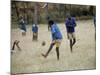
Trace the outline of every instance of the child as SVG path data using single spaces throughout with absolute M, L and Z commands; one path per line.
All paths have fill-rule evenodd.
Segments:
M 26 24 L 24 20 L 22 19 L 24 18 L 21 18 L 19 23 L 22 34 L 22 36 L 25 36 L 26 34 Z
M 21 41 L 15 40 L 13 44 L 12 50 L 15 50 L 15 46 L 19 49 L 17 50 L 21 50 L 21 48 L 19 46 L 19 42 Z
M 38 38 L 38 26 L 35 24 L 33 24 L 32 27 L 33 36 L 32 40 L 37 40 Z
M 54 22 L 55 21 L 50 20 L 48 23 L 51 29 L 52 39 L 52 41 L 48 50 L 46 54 L 42 54 L 42 56 L 46 58 L 51 50 L 52 50 L 53 46 L 56 45 L 56 46 L 57 59 L 59 60 L 59 49 L 62 39 L 62 35 L 58 27 Z
M 76 43 L 75 32 L 76 22 L 74 17 L 71 17 L 69 16 L 66 21 L 65 25 L 66 25 L 67 34 L 68 38 L 70 41 L 70 49 L 72 53 L 72 48 L 75 43 Z

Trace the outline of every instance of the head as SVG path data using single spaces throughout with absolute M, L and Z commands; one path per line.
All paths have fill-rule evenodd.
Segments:
M 48 23 L 49 26 L 51 27 L 54 23 L 53 19 L 52 21 L 51 19 Z
M 22 14 L 19 18 L 20 20 L 24 18 L 23 17 Z
M 34 27 L 37 25 L 33 24 L 33 28 Z
M 50 18 L 48 15 L 46 18 L 49 22 Z

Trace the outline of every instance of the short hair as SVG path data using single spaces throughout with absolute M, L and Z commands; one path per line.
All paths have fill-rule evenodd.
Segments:
M 50 20 L 50 17 L 48 16 L 45 18 L 48 20 Z
M 52 21 L 51 19 L 48 23 L 49 25 L 53 25 L 54 23 L 53 19 Z

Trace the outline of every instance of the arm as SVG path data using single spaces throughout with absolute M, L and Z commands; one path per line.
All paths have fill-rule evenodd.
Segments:
M 73 27 L 76 27 L 77 26 L 75 18 L 72 18 L 71 22 L 73 23 L 71 23 Z

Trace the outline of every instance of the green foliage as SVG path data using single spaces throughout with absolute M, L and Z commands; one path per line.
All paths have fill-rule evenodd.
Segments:
M 63 4 L 58 4 L 48 3 L 48 7 L 42 8 L 42 6 L 46 3 L 37 3 L 37 8 L 38 9 L 34 9 L 35 3 L 33 2 L 28 2 L 16 1 L 12 1 L 11 4 L 12 5 L 11 8 L 11 15 L 12 23 L 17 24 L 20 17 L 21 16 L 23 16 L 26 22 L 29 24 L 35 23 L 36 19 L 35 21 L 36 16 L 34 14 L 37 14 L 37 20 L 38 24 L 41 23 L 47 23 L 47 21 L 46 17 L 49 16 L 51 16 L 49 17 L 57 22 L 64 22 L 67 16 L 67 14 L 75 15 L 77 18 L 78 19 L 90 19 L 92 15 L 94 15 L 96 11 L 96 7 L 94 6 L 83 5 L 79 5 Z M 38 11 L 35 13 L 34 13 L 35 11 L 36 10 Z

